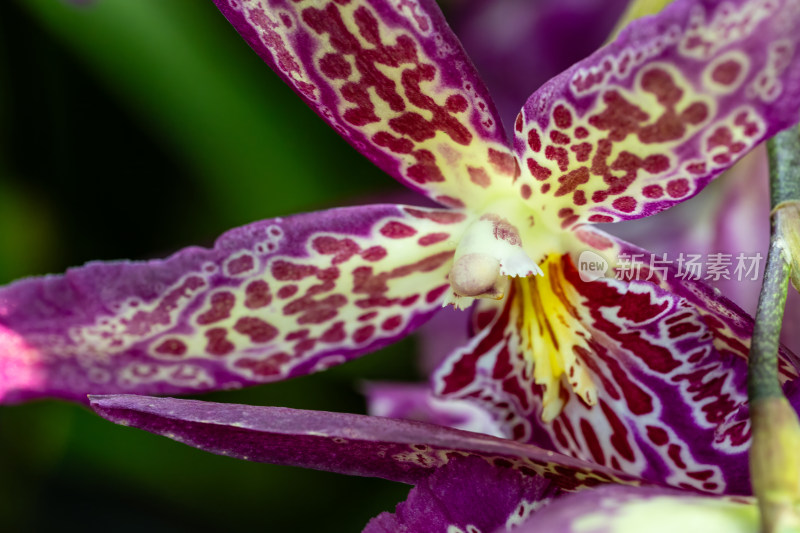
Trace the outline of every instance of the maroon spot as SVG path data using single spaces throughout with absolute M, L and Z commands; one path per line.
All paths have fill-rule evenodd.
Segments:
M 488 151 L 488 159 L 490 163 L 498 173 L 504 174 L 510 176 L 516 177 L 519 173 L 519 168 L 515 157 L 510 153 L 489 148 Z
M 604 111 L 589 118 L 589 124 L 600 130 L 608 130 L 609 134 L 608 140 L 616 142 L 621 141 L 630 133 L 637 131 L 640 127 L 640 123 L 646 121 L 650 116 L 635 105 L 629 102 L 620 94 L 616 91 L 607 91 L 603 96 L 603 100 L 607 107 Z
M 253 342 L 260 343 L 268 342 L 277 336 L 278 332 L 277 328 L 266 322 L 256 317 L 241 317 L 233 327 L 238 332 L 249 337 Z
M 523 117 L 521 111 L 517 116 L 515 120 L 515 130 L 518 132 L 522 132 L 523 126 Z
M 548 145 L 545 149 L 545 156 L 547 159 L 555 161 L 558 165 L 560 170 L 564 173 L 568 168 L 569 164 L 569 160 L 568 153 L 566 149 L 562 147 L 556 147 L 552 145 Z
M 230 275 L 236 275 L 251 270 L 254 266 L 254 261 L 252 256 L 248 255 L 243 255 L 228 262 L 227 267 L 228 271 Z
M 542 181 L 548 178 L 551 174 L 550 170 L 540 165 L 532 158 L 528 158 L 526 161 L 529 169 L 531 173 L 537 180 Z
M 666 444 L 669 440 L 667 432 L 663 429 L 656 426 L 647 426 L 646 428 L 648 439 L 658 446 L 662 446 Z
M 203 325 L 210 324 L 224 319 L 230 317 L 230 312 L 235 303 L 235 297 L 232 293 L 226 292 L 220 292 L 212 295 L 210 299 L 210 309 L 198 316 L 197 323 Z
M 381 328 L 386 331 L 394 330 L 399 327 L 402 323 L 403 318 L 399 315 L 395 315 L 388 318 L 381 324 Z
M 689 193 L 689 184 L 687 179 L 681 178 L 669 182 L 666 187 L 667 192 L 671 197 L 676 198 L 682 197 Z
M 680 456 L 681 451 L 679 445 L 675 444 L 669 444 L 667 452 L 669 456 L 680 469 L 685 469 L 686 465 L 683 461 Z
M 601 445 L 590 423 L 584 419 L 580 419 L 580 427 L 585 439 L 587 445 L 595 463 L 602 465 L 605 465 L 605 456 Z
M 558 144 L 569 144 L 571 140 L 570 137 L 559 131 L 554 130 L 550 132 L 550 138 L 553 143 Z
M 467 110 L 468 106 L 468 102 L 462 95 L 458 94 L 450 95 L 446 100 L 445 105 L 448 111 L 455 113 L 459 113 Z
M 357 318 L 357 320 L 363 322 L 368 321 L 373 319 L 378 315 L 378 311 L 373 311 L 371 312 L 365 313 L 361 315 Z
M 561 224 L 561 228 L 565 229 L 571 226 L 576 223 L 579 219 L 580 217 L 577 215 L 571 215 L 563 220 Z
M 613 409 L 606 404 L 606 402 L 600 401 L 600 406 L 610 425 L 612 430 L 612 434 L 610 438 L 610 442 L 614 448 L 622 457 L 631 462 L 635 460 L 635 455 L 630 445 L 628 438 L 628 430 L 620 419 L 615 413 Z
M 428 234 L 418 239 L 418 243 L 423 246 L 427 246 L 444 241 L 450 236 L 449 233 L 443 233 L 438 233 Z
M 708 116 L 708 108 L 706 104 L 699 102 L 694 102 L 687 107 L 680 115 L 681 120 L 685 123 L 696 125 L 704 121 Z
M 255 280 L 248 284 L 245 289 L 245 306 L 250 309 L 254 309 L 263 307 L 271 303 L 272 297 L 269 290 L 269 286 L 267 282 L 263 280 Z
M 388 148 L 391 152 L 401 154 L 408 154 L 412 152 L 415 144 L 409 139 L 401 137 L 397 137 L 387 132 L 377 132 L 371 139 L 379 146 Z
M 586 196 L 584 191 L 583 190 L 579 190 L 574 192 L 573 197 L 573 203 L 576 205 L 585 205 L 587 202 Z
M 187 347 L 184 342 L 174 338 L 164 340 L 155 350 L 157 353 L 169 355 L 180 356 L 185 354 L 187 350 Z
M 448 224 L 460 222 L 466 218 L 466 214 L 440 210 L 427 211 L 411 208 L 406 208 L 405 211 L 410 215 L 416 218 L 427 219 L 442 224 Z
M 467 168 L 471 181 L 477 185 L 484 188 L 488 187 L 491 183 L 491 179 L 485 169 L 468 166 Z
M 614 222 L 612 217 L 604 215 L 594 214 L 596 215 L 591 215 L 588 220 L 591 222 L 600 223 Z
M 723 62 L 716 66 L 712 72 L 711 77 L 717 83 L 724 85 L 730 85 L 734 83 L 738 77 L 742 69 L 741 64 L 737 61 L 732 59 Z
M 427 293 L 425 299 L 427 303 L 432 303 L 440 299 L 440 297 L 451 287 L 448 285 L 444 285 L 432 290 Z
M 345 339 L 346 335 L 344 328 L 344 321 L 337 321 L 320 336 L 320 340 L 324 342 L 331 343 L 341 342 Z
M 648 198 L 655 199 L 660 198 L 663 194 L 663 190 L 661 186 L 656 184 L 657 185 L 649 185 L 644 187 L 642 191 L 643 195 Z
M 687 475 L 693 479 L 704 481 L 710 478 L 714 473 L 712 470 L 705 470 L 701 471 L 687 472 Z
M 633 197 L 625 196 L 615 199 L 612 204 L 614 208 L 622 212 L 628 213 L 633 212 L 636 208 L 637 202 Z
M 354 341 L 358 344 L 365 342 L 370 339 L 373 335 L 375 331 L 375 327 L 372 325 L 367 325 L 360 328 L 353 333 L 352 337 Z
M 671 338 L 677 338 L 687 334 L 697 332 L 701 330 L 700 325 L 691 323 L 679 323 L 670 327 L 668 331 L 668 336 Z
M 713 157 L 714 162 L 722 165 L 726 165 L 730 162 L 731 158 L 729 155 L 725 154 L 721 154 Z
M 379 246 L 374 246 L 364 250 L 361 254 L 362 258 L 367 261 L 374 262 L 386 257 L 387 251 L 383 247 Z
M 325 76 L 331 79 L 347 79 L 350 75 L 352 71 L 350 64 L 339 54 L 327 53 L 320 61 L 319 65 L 320 69 Z
M 570 111 L 566 107 L 562 105 L 558 105 L 554 110 L 553 115 L 554 121 L 557 127 L 561 129 L 565 129 L 571 127 L 572 123 L 572 117 Z
M 579 162 L 583 162 L 588 161 L 591 155 L 592 150 L 593 146 L 588 142 L 584 142 L 576 145 L 572 145 L 569 150 L 573 151 L 576 155 L 576 160 Z
M 420 295 L 419 294 L 415 294 L 405 298 L 400 301 L 400 305 L 406 307 L 408 307 L 412 305 L 418 300 Z
M 287 341 L 291 341 L 300 340 L 304 339 L 308 337 L 310 332 L 308 329 L 300 329 L 302 330 L 297 330 L 287 334 L 284 339 Z
M 314 238 L 312 245 L 313 249 L 324 255 L 333 255 L 332 264 L 335 265 L 346 261 L 359 252 L 360 248 L 356 242 L 349 238 L 339 239 L 328 236 Z
M 642 168 L 652 174 L 663 172 L 669 169 L 669 159 L 663 155 L 657 154 L 646 157 L 642 163 Z
M 687 165 L 686 170 L 691 173 L 698 175 L 702 175 L 706 173 L 706 165 L 703 161 L 698 163 L 694 163 Z
M 661 104 L 670 107 L 674 106 L 679 102 L 683 92 L 675 83 L 670 74 L 666 71 L 660 68 L 652 68 L 643 75 L 641 82 L 641 86 L 645 91 L 653 93 Z
M 289 361 L 292 357 L 284 352 L 279 352 L 274 354 L 270 354 L 266 359 L 260 359 L 244 358 L 237 360 L 234 366 L 238 368 L 250 369 L 255 375 L 264 376 L 273 376 L 281 374 L 281 365 Z
M 531 150 L 538 152 L 541 150 L 541 140 L 537 130 L 531 129 L 528 134 L 528 144 Z
M 298 291 L 298 287 L 294 284 L 290 284 L 282 287 L 278 290 L 277 294 L 278 298 L 284 299 L 289 298 L 295 295 Z
M 286 281 L 297 281 L 314 274 L 317 272 L 317 267 L 313 265 L 299 265 L 280 260 L 273 262 L 271 269 L 271 273 L 277 280 Z
M 461 208 L 465 207 L 464 202 L 460 199 L 445 195 L 438 195 L 433 199 L 444 205 L 455 208 Z
M 559 183 L 561 184 L 554 194 L 557 197 L 562 196 L 575 191 L 577 187 L 588 182 L 589 180 L 589 171 L 587 167 L 581 167 L 558 178 Z
M 409 237 L 416 234 L 417 230 L 407 225 L 397 221 L 390 221 L 380 229 L 380 233 L 386 237 L 396 239 Z
M 521 188 L 521 195 L 525 200 L 529 199 L 532 193 L 531 187 L 527 184 L 523 184 Z
M 551 186 L 551 184 L 550 183 L 546 183 L 541 186 L 541 191 L 543 194 L 548 192 L 550 190 Z
M 418 163 L 409 167 L 407 171 L 408 177 L 413 181 L 420 184 L 425 184 L 431 182 L 443 182 L 445 179 L 435 161 L 435 156 L 430 152 L 426 150 L 416 150 L 412 154 Z
M 581 126 L 582 127 L 577 127 L 574 132 L 575 137 L 579 139 L 582 139 L 588 137 L 589 133 L 587 129 L 586 128 Z
M 227 332 L 225 328 L 212 328 L 204 333 L 208 340 L 205 350 L 208 353 L 212 355 L 223 356 L 232 352 L 235 348 L 234 344 L 227 340 L 226 336 Z

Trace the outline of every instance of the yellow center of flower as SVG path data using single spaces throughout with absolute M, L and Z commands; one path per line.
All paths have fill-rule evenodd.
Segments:
M 595 384 L 578 356 L 581 351 L 589 351 L 588 341 L 590 334 L 583 325 L 578 313 L 578 308 L 572 303 L 580 297 L 564 275 L 562 260 L 570 261 L 568 257 L 557 254 L 549 254 L 541 265 L 544 275 L 513 279 L 514 293 L 512 317 L 521 333 L 520 346 L 527 359 L 532 363 L 534 382 L 544 388 L 542 419 L 549 422 L 558 415 L 563 407 L 565 398 L 561 394 L 561 381 L 563 376 L 574 392 L 591 406 L 596 402 Z

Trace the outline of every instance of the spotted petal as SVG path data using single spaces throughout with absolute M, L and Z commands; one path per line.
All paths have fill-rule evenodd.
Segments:
M 439 369 L 434 382 L 437 392 L 449 397 L 476 401 L 495 412 L 509 436 L 590 461 L 619 468 L 655 483 L 712 492 L 746 494 L 750 489 L 746 465 L 749 442 L 749 424 L 746 403 L 746 360 L 752 322 L 738 307 L 701 284 L 674 279 L 674 270 L 651 273 L 641 264 L 635 278 L 583 280 L 569 255 L 549 264 L 546 281 L 520 280 L 506 303 L 483 305 L 476 314 L 477 336 Z M 800 364 L 792 354 L 783 353 L 782 366 L 786 392 L 793 404 L 800 407 L 797 374 Z M 593 243 L 605 238 L 610 256 L 639 250 L 594 233 Z
M 215 0 L 217 6 L 255 51 L 341 135 L 385 171 L 413 189 L 421 190 L 442 204 L 459 206 L 480 200 L 480 192 L 495 179 L 511 181 L 517 170 L 513 156 L 508 149 L 501 124 L 484 85 L 433 0 L 351 2 L 347 1 Z
M 349 414 L 299 410 L 284 408 L 229 404 L 127 395 L 91 397 L 91 406 L 102 416 L 116 423 L 146 430 L 213 453 L 254 461 L 297 466 L 354 475 L 376 477 L 413 484 L 425 479 L 457 457 L 475 456 L 503 468 L 511 468 L 529 476 L 545 475 L 567 491 L 608 482 L 637 483 L 636 479 L 625 474 L 528 445 L 479 434 L 450 429 L 423 423 Z
M 722 2 L 677 0 L 658 15 L 634 21 L 614 42 L 558 76 L 531 96 L 515 123 L 515 145 L 524 173 L 516 185 L 521 195 L 537 208 L 546 209 L 552 222 L 568 228 L 581 221 L 604 222 L 648 216 L 696 194 L 706 184 L 761 141 L 800 119 L 800 62 L 794 60 L 800 38 L 800 4 L 793 0 L 738 0 Z
M 450 211 L 381 205 L 333 210 L 259 222 L 232 230 L 220 237 L 213 249 L 188 248 L 163 261 L 92 263 L 58 276 L 22 280 L 0 290 L 0 401 L 11 402 L 45 395 L 85 401 L 85 394 L 115 392 L 188 393 L 274 381 L 326 368 L 373 350 L 409 333 L 440 308 L 455 241 L 466 223 L 463 214 Z

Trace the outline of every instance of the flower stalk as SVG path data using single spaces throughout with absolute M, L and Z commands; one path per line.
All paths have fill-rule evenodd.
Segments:
M 800 447 L 800 422 L 794 410 L 784 396 L 779 382 L 777 361 L 780 335 L 790 275 L 797 276 L 797 250 L 800 191 L 800 130 L 793 128 L 782 132 L 768 142 L 770 170 L 772 221 L 769 253 L 759 300 L 749 359 L 748 391 L 751 408 L 752 442 L 750 453 L 750 467 L 753 490 L 758 499 L 761 516 L 761 525 L 763 533 L 770 533 L 800 526 L 800 456 L 797 452 Z M 791 241 L 793 237 L 796 241 L 793 249 Z

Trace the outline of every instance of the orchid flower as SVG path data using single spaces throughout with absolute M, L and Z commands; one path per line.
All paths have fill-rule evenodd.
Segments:
M 145 430 L 209 452 L 252 461 L 292 465 L 362 476 L 374 476 L 415 485 L 405 502 L 400 503 L 394 513 L 381 513 L 366 526 L 365 533 L 397 532 L 430 533 L 517 531 L 583 531 L 610 532 L 678 530 L 712 532 L 757 532 L 757 509 L 750 497 L 711 497 L 657 487 L 632 487 L 642 482 L 631 476 L 522 443 L 415 422 L 355 415 L 159 398 L 120 395 L 93 397 L 91 405 L 100 415 L 116 423 Z
M 576 266 L 580 252 L 602 253 L 617 271 L 616 255 L 641 251 L 585 225 L 646 217 L 692 196 L 756 144 L 796 120 L 800 103 L 800 67 L 790 59 L 799 39 L 800 5 L 788 0 L 678 1 L 658 15 L 634 22 L 615 41 L 548 82 L 531 96 L 514 122 L 511 144 L 484 86 L 433 1 L 308 2 L 217 0 L 216 5 L 260 56 L 348 141 L 394 178 L 448 207 L 439 209 L 384 205 L 340 209 L 259 222 L 225 233 L 211 250 L 188 248 L 163 261 L 140 263 L 93 263 L 59 276 L 19 281 L 0 291 L 0 397 L 7 403 L 46 395 L 81 400 L 87 392 L 188 393 L 273 381 L 328 368 L 378 348 L 411 332 L 446 302 L 463 308 L 475 302 L 475 337 L 437 371 L 437 391 L 445 397 L 473 399 L 492 409 L 508 434 L 652 481 L 710 491 L 747 492 L 747 477 L 738 466 L 748 438 L 741 373 L 751 321 L 698 283 L 680 283 L 670 273 L 641 269 L 630 280 L 602 279 L 584 283 Z M 786 354 L 785 379 L 796 377 L 795 362 Z

